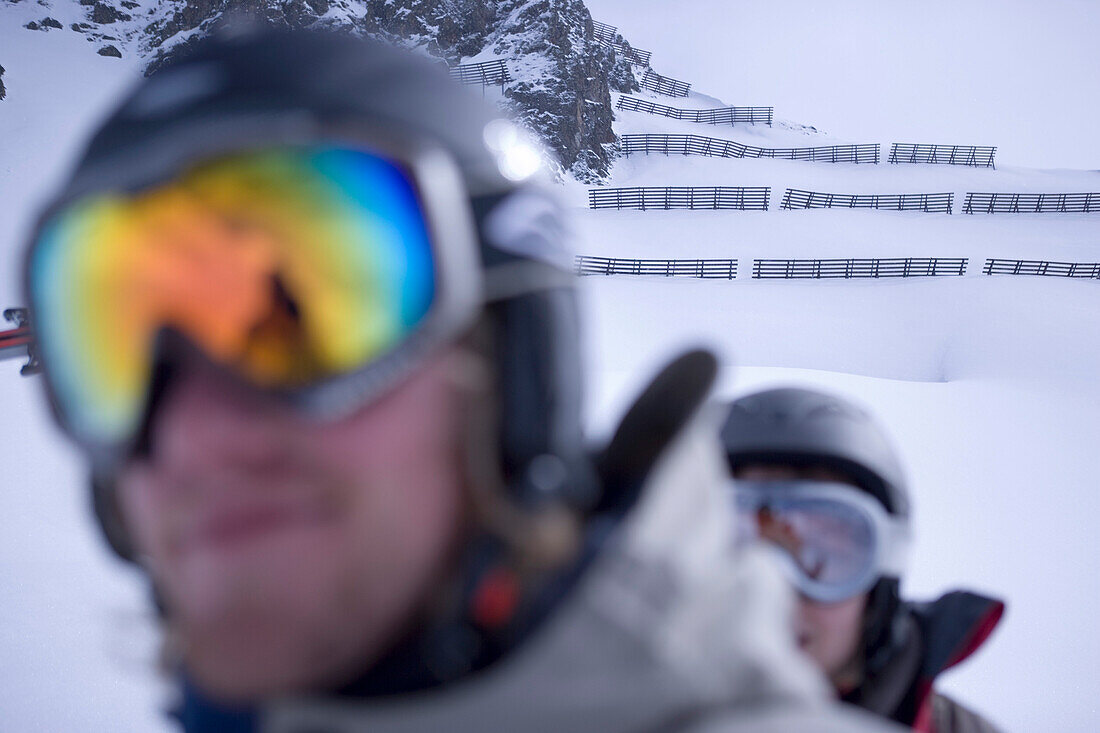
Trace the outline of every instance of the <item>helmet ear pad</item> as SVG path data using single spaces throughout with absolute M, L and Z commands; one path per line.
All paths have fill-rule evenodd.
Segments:
M 583 386 L 579 350 L 580 339 L 576 296 L 571 288 L 557 288 L 526 293 L 488 305 L 486 314 L 492 325 L 499 411 L 499 441 L 503 475 L 513 499 L 521 506 L 535 508 L 548 502 L 587 510 L 598 500 L 598 485 L 592 460 L 586 451 L 582 428 Z

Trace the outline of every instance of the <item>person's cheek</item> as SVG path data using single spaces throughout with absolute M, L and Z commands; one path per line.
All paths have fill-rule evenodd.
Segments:
M 123 472 L 117 480 L 116 491 L 116 499 L 126 527 L 141 554 L 150 560 L 159 563 L 163 561 L 168 547 L 167 522 L 161 498 L 154 481 L 148 470 L 141 468 L 129 468 Z

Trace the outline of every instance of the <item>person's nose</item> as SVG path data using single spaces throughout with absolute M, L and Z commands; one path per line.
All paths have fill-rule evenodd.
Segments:
M 286 407 L 276 404 L 271 398 L 244 387 L 215 366 L 193 359 L 177 367 L 156 406 L 151 425 L 149 459 L 165 468 L 179 469 L 189 472 L 213 469 L 229 464 L 242 468 L 272 464 L 287 447 L 286 422 L 291 419 Z

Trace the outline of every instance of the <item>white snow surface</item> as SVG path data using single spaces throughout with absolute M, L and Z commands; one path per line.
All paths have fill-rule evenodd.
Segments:
M 1000 628 L 974 659 L 942 678 L 941 687 L 1009 730 L 1090 731 L 1100 726 L 1100 634 L 1092 621 L 1100 593 L 1100 563 L 1095 529 L 1100 507 L 1093 456 L 1100 439 L 1100 282 L 980 275 L 984 257 L 1100 262 L 1100 214 L 979 216 L 863 211 L 779 211 L 784 186 L 841 193 L 956 191 L 956 213 L 965 190 L 1100 191 L 1096 171 L 1029 169 L 1007 161 L 995 170 L 913 165 L 855 165 L 653 156 L 621 158 L 609 185 L 771 185 L 771 212 L 592 212 L 585 209 L 585 186 L 569 182 L 562 191 L 575 210 L 579 252 L 592 255 L 657 258 L 739 257 L 741 276 L 733 282 L 651 277 L 591 277 L 583 280 L 592 434 L 602 437 L 652 371 L 683 346 L 709 345 L 725 359 L 718 394 L 727 398 L 764 385 L 800 383 L 838 390 L 867 404 L 890 428 L 912 474 L 917 540 L 904 594 L 921 599 L 952 588 L 970 588 L 1006 598 L 1009 610 Z M 0 456 L 7 478 L 0 499 L 0 730 L 169 731 L 161 714 L 166 692 L 154 679 L 156 632 L 140 577 L 109 557 L 90 522 L 83 464 L 52 426 L 37 381 L 19 379 L 16 362 L 0 362 Z M 69 28 L 64 3 L 48 9 L 26 2 L 0 6 L 0 58 L 9 95 L 0 108 L 0 306 L 18 303 L 22 245 L 35 209 L 57 182 L 92 124 L 140 71 L 136 58 L 105 58 Z M 653 51 L 654 68 L 721 97 L 651 98 L 671 106 L 704 108 L 726 104 L 776 104 L 777 126 L 725 127 L 679 122 L 640 113 L 617 112 L 617 132 L 689 132 L 770 147 L 905 140 L 909 119 L 895 107 L 898 134 L 867 138 L 859 110 L 830 110 L 829 135 L 799 128 L 825 119 L 782 107 L 783 95 L 741 94 L 731 48 L 714 43 L 717 23 L 669 23 L 666 4 L 644 2 L 650 13 L 629 11 L 640 0 L 588 0 L 596 19 L 617 25 L 632 43 Z M 753 257 L 874 257 L 970 257 L 966 277 L 902 281 L 756 281 L 748 277 Z M 800 69 L 816 65 L 812 31 L 824 23 L 819 14 L 788 12 L 789 37 L 809 46 L 781 48 L 760 65 L 774 81 L 795 53 L 806 53 Z M 988 142 L 966 125 L 993 120 L 1019 97 L 1009 95 L 996 104 L 977 96 L 953 108 L 960 133 L 935 142 Z M 1080 52 L 1081 29 L 1066 21 L 1062 42 L 1040 33 L 1053 62 Z M 892 36 L 920 63 L 931 63 L 936 47 L 916 56 L 922 31 L 897 22 Z M 1077 116 L 1059 144 L 1096 146 L 1087 117 Z M 1086 95 L 1069 77 L 1049 76 L 1049 85 L 1066 99 Z M 61 20 L 66 30 L 30 32 L 20 26 L 48 14 Z M 680 13 L 718 6 L 702 1 L 676 4 Z M 764 34 L 756 27 L 737 30 L 739 43 Z M 702 84 L 719 67 L 729 86 Z M 1087 21 L 1093 6 L 1074 4 Z
M 867 142 L 939 143 L 998 146 L 1002 162 L 1046 168 L 1100 168 L 1100 138 L 1087 131 L 1100 114 L 1100 86 L 1095 39 L 1100 35 L 1100 4 L 1092 0 L 922 0 L 916 3 L 875 0 L 785 0 L 781 2 L 714 0 L 585 0 L 595 20 L 616 26 L 629 42 L 652 52 L 653 69 L 738 105 L 775 106 L 778 115 Z

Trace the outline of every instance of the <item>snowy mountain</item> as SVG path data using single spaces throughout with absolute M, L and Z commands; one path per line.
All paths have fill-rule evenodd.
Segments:
M 594 40 L 589 12 L 579 0 L 249 0 L 103 0 L 0 3 L 0 89 L 8 92 L 0 105 L 0 306 L 16 303 L 21 245 L 34 211 L 111 99 L 165 55 L 225 22 L 230 7 L 288 25 L 328 24 L 399 40 L 453 64 L 505 59 L 514 78 L 500 98 L 549 142 L 574 176 L 563 177 L 562 193 L 574 210 L 580 254 L 623 258 L 740 260 L 734 280 L 631 276 L 585 277 L 581 286 L 589 321 L 590 421 L 594 436 L 604 434 L 649 372 L 678 347 L 704 343 L 726 358 L 721 397 L 778 382 L 808 383 L 846 392 L 869 405 L 893 431 L 912 474 L 917 542 L 905 594 L 920 598 L 959 586 L 1006 597 L 1010 608 L 1001 629 L 973 661 L 945 678 L 944 689 L 1011 730 L 1089 731 L 1100 723 L 1091 693 L 1100 683 L 1100 637 L 1091 621 L 1100 586 L 1094 519 L 1100 512 L 1093 457 L 1099 441 L 1100 312 L 1097 280 L 982 275 L 982 263 L 992 257 L 1079 262 L 1100 262 L 1099 214 L 961 214 L 961 201 L 969 191 L 1051 192 L 1100 191 L 1096 171 L 1033 169 L 998 162 L 997 169 L 885 163 L 890 142 L 999 144 L 976 134 L 921 140 L 858 137 L 836 123 L 823 133 L 815 117 L 796 117 L 776 102 L 774 125 L 708 125 L 613 108 L 621 94 L 685 110 L 774 103 L 763 90 L 746 97 L 717 92 L 699 78 L 738 80 L 723 46 L 680 40 L 715 32 L 707 27 L 679 28 L 673 15 L 650 21 L 671 30 L 630 39 L 653 51 L 653 67 L 695 83 L 689 97 L 670 98 L 636 88 L 644 72 Z M 15 362 L 0 362 L 0 464 L 8 468 L 0 498 L 0 627 L 0 706 L 3 730 L 169 730 L 158 712 L 164 692 L 153 683 L 157 635 L 142 580 L 107 555 L 87 515 L 83 465 L 53 429 L 35 382 L 18 378 Z M 966 276 L 900 280 L 762 281 L 751 277 L 755 258 L 963 257 L 969 260 Z M 882 163 L 865 164 L 625 153 L 613 140 L 627 134 L 694 135 L 770 149 L 855 143 L 882 144 Z M 592 211 L 587 190 L 627 186 L 768 186 L 772 191 L 769 211 Z M 779 210 L 785 188 L 849 194 L 953 192 L 954 215 L 862 210 Z M 589 0 L 595 19 L 625 27 L 643 20 L 613 13 L 622 3 Z M 792 34 L 807 40 L 818 32 L 812 16 Z M 782 53 L 812 57 L 814 49 L 789 46 Z

